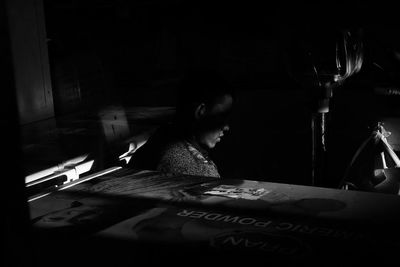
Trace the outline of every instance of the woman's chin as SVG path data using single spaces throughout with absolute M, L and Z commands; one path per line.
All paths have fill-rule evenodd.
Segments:
M 211 143 L 210 141 L 210 144 L 207 146 L 211 149 L 212 149 L 216 146 L 219 141 L 220 143 L 220 140 L 218 140 L 216 141 Z

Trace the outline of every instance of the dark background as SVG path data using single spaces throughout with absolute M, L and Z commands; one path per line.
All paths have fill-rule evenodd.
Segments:
M 58 143 L 35 144 L 38 135 L 44 136 L 41 140 L 49 141 L 43 132 L 25 132 L 18 123 L 12 67 L 12 49 L 8 46 L 10 31 L 4 2 L 0 3 L 0 35 L 5 38 L 1 43 L 4 97 L 2 108 L 3 171 L 3 187 L 8 189 L 2 194 L 6 209 L 3 224 L 5 242 L 12 241 L 3 251 L 2 258 L 22 265 L 32 263 L 32 257 L 20 257 L 32 253 L 33 244 L 27 242 L 26 233 L 29 218 L 22 177 L 31 171 L 38 171 L 73 156 L 96 149 L 103 153 L 100 129 L 94 118 L 95 132 L 81 135 L 83 126 L 91 127 L 81 115 L 100 110 L 104 107 L 117 104 L 129 111 L 133 108 L 136 118 L 144 114 L 142 107 L 161 107 L 175 105 L 175 88 L 184 70 L 192 66 L 201 66 L 218 70 L 237 90 L 237 103 L 231 132 L 219 146 L 214 155 L 224 177 L 302 184 L 311 184 L 311 138 L 310 121 L 311 107 L 310 88 L 302 87 L 287 70 L 287 57 L 294 63 L 304 56 L 297 42 L 311 43 L 310 33 L 314 41 L 328 45 L 332 32 L 349 27 L 362 28 L 364 33 L 365 59 L 361 72 L 353 76 L 334 92 L 329 120 L 329 171 L 325 180 L 320 181 L 323 186 L 336 187 L 356 149 L 370 132 L 369 125 L 378 120 L 384 120 L 392 134 L 390 141 L 396 151 L 400 151 L 398 95 L 386 96 L 377 94 L 374 89 L 378 86 L 386 86 L 397 89 L 399 84 L 399 26 L 396 6 L 381 0 L 373 4 L 363 1 L 332 1 L 303 3 L 294 1 L 267 2 L 189 1 L 135 1 L 73 1 L 45 0 L 44 4 L 57 132 L 72 136 Z M 71 128 L 63 128 L 70 115 L 74 118 Z M 318 59 L 325 63 L 331 57 L 321 52 Z M 142 128 L 133 122 L 132 126 L 139 133 Z M 156 124 L 162 121 L 156 120 L 148 124 Z
M 399 113 L 398 106 L 399 96 L 383 96 L 375 92 L 376 86 L 389 86 L 398 88 L 398 79 L 400 47 L 397 35 L 399 28 L 395 20 L 394 7 L 381 1 L 378 5 L 360 1 L 312 1 L 305 4 L 298 1 L 243 1 L 239 3 L 224 1 L 74 1 L 48 0 L 44 2 L 55 110 L 56 116 L 61 117 L 87 110 L 98 110 L 105 106 L 117 104 L 125 108 L 174 106 L 176 97 L 175 90 L 184 70 L 190 67 L 203 67 L 216 70 L 228 80 L 236 90 L 237 98 L 231 131 L 212 153 L 224 177 L 301 184 L 311 184 L 311 135 L 312 89 L 299 82 L 304 69 L 297 69 L 295 75 L 287 66 L 308 65 L 303 61 L 305 52 L 300 45 L 304 43 L 310 47 L 316 44 L 317 63 L 323 67 L 331 64 L 328 49 L 332 44 L 332 36 L 344 29 L 361 30 L 364 46 L 364 60 L 362 70 L 350 78 L 341 86 L 335 90 L 328 119 L 328 176 L 318 185 L 330 187 L 336 187 L 357 148 L 370 133 L 372 125 L 379 120 L 386 121 L 394 136 L 390 141 L 397 152 L 400 148 L 397 134 Z

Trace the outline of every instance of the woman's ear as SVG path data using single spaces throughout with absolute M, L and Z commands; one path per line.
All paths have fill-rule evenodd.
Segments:
M 195 118 L 198 119 L 202 118 L 204 115 L 206 111 L 206 107 L 204 103 L 200 103 L 202 104 L 199 104 L 195 110 Z

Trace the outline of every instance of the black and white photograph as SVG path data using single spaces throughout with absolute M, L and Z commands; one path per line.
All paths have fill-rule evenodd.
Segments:
M 2 195 L 3 266 L 188 266 L 397 266 L 400 247 L 400 24 L 397 5 L 389 1 L 335 0 L 316 1 L 134 0 L 5 0 L 0 2 L 0 19 L 2 79 L 1 87 Z

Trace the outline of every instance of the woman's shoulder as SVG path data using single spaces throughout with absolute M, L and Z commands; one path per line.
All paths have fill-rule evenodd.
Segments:
M 179 140 L 171 143 L 167 145 L 162 156 L 159 164 L 158 169 L 162 171 L 176 173 L 187 174 L 192 175 L 203 176 L 220 177 L 217 168 L 213 162 L 205 157 L 204 155 L 188 142 L 184 140 Z
M 177 155 L 184 153 L 186 153 L 185 154 L 189 152 L 188 147 L 185 141 L 183 140 L 171 140 L 170 142 L 166 143 L 162 150 L 162 154 L 166 154 Z
M 201 163 L 207 163 L 205 164 L 211 163 L 211 160 L 197 148 L 189 142 L 185 140 L 176 140 L 169 143 L 164 147 L 164 151 L 162 152 L 163 158 L 175 158 L 179 161 L 187 161 Z

